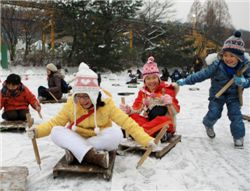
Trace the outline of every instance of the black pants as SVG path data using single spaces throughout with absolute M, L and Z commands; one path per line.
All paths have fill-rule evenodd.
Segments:
M 167 114 L 168 110 L 166 106 L 156 106 L 154 107 L 149 111 L 148 116 L 148 120 L 150 121 L 154 119 L 155 117 L 159 116 L 163 116 Z
M 2 114 L 2 118 L 8 121 L 15 121 L 19 120 L 24 121 L 26 120 L 26 115 L 29 111 L 25 109 L 21 110 L 16 110 L 6 111 Z
M 39 86 L 38 91 L 38 97 L 43 97 L 47 100 L 54 100 L 54 99 L 49 93 L 47 90 L 48 89 L 42 86 Z

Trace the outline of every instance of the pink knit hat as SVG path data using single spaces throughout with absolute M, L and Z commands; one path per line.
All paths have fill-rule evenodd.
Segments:
M 83 62 L 80 64 L 78 71 L 79 70 L 76 74 L 75 82 L 73 88 L 74 106 L 74 123 L 71 129 L 75 131 L 77 127 L 75 126 L 76 122 L 76 104 L 75 95 L 77 94 L 84 93 L 88 94 L 90 99 L 92 102 L 94 106 L 94 116 L 95 128 L 94 130 L 96 134 L 99 134 L 100 130 L 101 129 L 97 126 L 96 115 L 96 107 L 97 99 L 99 94 L 100 88 L 98 85 L 98 81 L 97 80 L 98 76 L 97 75 L 94 71 L 90 69 L 88 65 Z
M 143 66 L 143 70 L 142 72 L 143 76 L 143 80 L 146 80 L 144 79 L 148 76 L 147 75 L 151 74 L 155 74 L 156 75 L 160 78 L 160 73 L 156 62 L 154 62 L 154 57 L 152 56 L 151 55 L 148 59 L 147 63 Z

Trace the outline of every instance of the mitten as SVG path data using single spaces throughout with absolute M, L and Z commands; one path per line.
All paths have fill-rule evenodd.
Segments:
M 150 103 L 150 99 L 149 98 L 145 98 L 144 100 L 143 98 L 143 105 L 144 105 L 148 107 Z
M 164 105 L 167 105 L 172 104 L 172 97 L 170 95 L 166 94 L 162 96 L 161 95 L 161 100 Z
M 147 145 L 147 147 L 152 147 L 153 151 L 154 150 L 159 146 L 154 142 L 156 140 L 154 139 L 153 139 L 149 141 Z
M 247 85 L 249 81 L 249 80 L 245 78 L 242 76 L 239 77 L 239 76 L 234 75 L 235 84 L 242 87 L 248 86 Z
M 178 79 L 176 83 L 180 86 L 186 85 L 186 80 L 184 79 L 179 79 L 179 81 Z
M 28 128 L 27 126 L 26 131 L 26 136 L 27 134 L 28 138 L 33 139 L 36 137 L 36 128 L 34 127 Z
M 122 104 L 120 104 L 120 109 L 127 114 L 130 114 L 131 113 L 131 109 L 130 106 Z

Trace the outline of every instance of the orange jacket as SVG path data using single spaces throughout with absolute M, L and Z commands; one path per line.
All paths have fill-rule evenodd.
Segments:
M 169 95 L 173 98 L 172 102 L 173 102 L 172 104 L 174 108 L 176 113 L 177 113 L 180 111 L 180 107 L 177 98 L 176 100 L 176 96 L 175 87 L 171 84 L 166 84 L 165 82 L 161 82 L 155 91 L 156 92 L 149 92 L 148 88 L 144 86 L 138 93 L 138 95 L 132 106 L 133 110 L 137 111 L 141 111 L 144 108 L 145 111 L 145 107 L 148 107 L 144 105 L 144 100 L 147 99 L 151 100 L 152 99 L 152 93 L 154 98 L 159 98 L 163 95 L 163 91 L 164 93 Z
M 29 109 L 29 105 L 30 103 L 35 110 L 36 105 L 40 105 L 35 96 L 27 87 L 22 84 L 21 84 L 15 92 L 15 96 L 11 96 L 10 93 L 5 84 L 4 84 L 2 89 L 0 93 L 0 109 L 4 108 L 4 111 L 18 110 L 25 109 Z

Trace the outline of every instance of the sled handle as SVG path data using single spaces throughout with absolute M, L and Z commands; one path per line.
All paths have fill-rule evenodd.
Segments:
M 140 167 L 151 153 L 153 150 L 153 148 L 152 147 L 148 147 L 146 151 L 141 158 L 137 164 L 136 168 Z M 161 139 L 164 135 L 167 129 L 168 129 L 168 125 L 164 125 L 163 127 L 156 137 L 154 141 L 156 145 L 158 144 Z
M 40 171 L 41 169 L 41 162 L 38 148 L 37 143 L 35 138 L 33 138 L 32 141 L 33 148 L 35 155 L 36 160 L 38 165 L 39 165 Z M 26 116 L 28 124 L 28 127 L 31 128 L 33 124 L 33 119 L 32 121 L 31 114 L 29 113 L 27 113 Z

